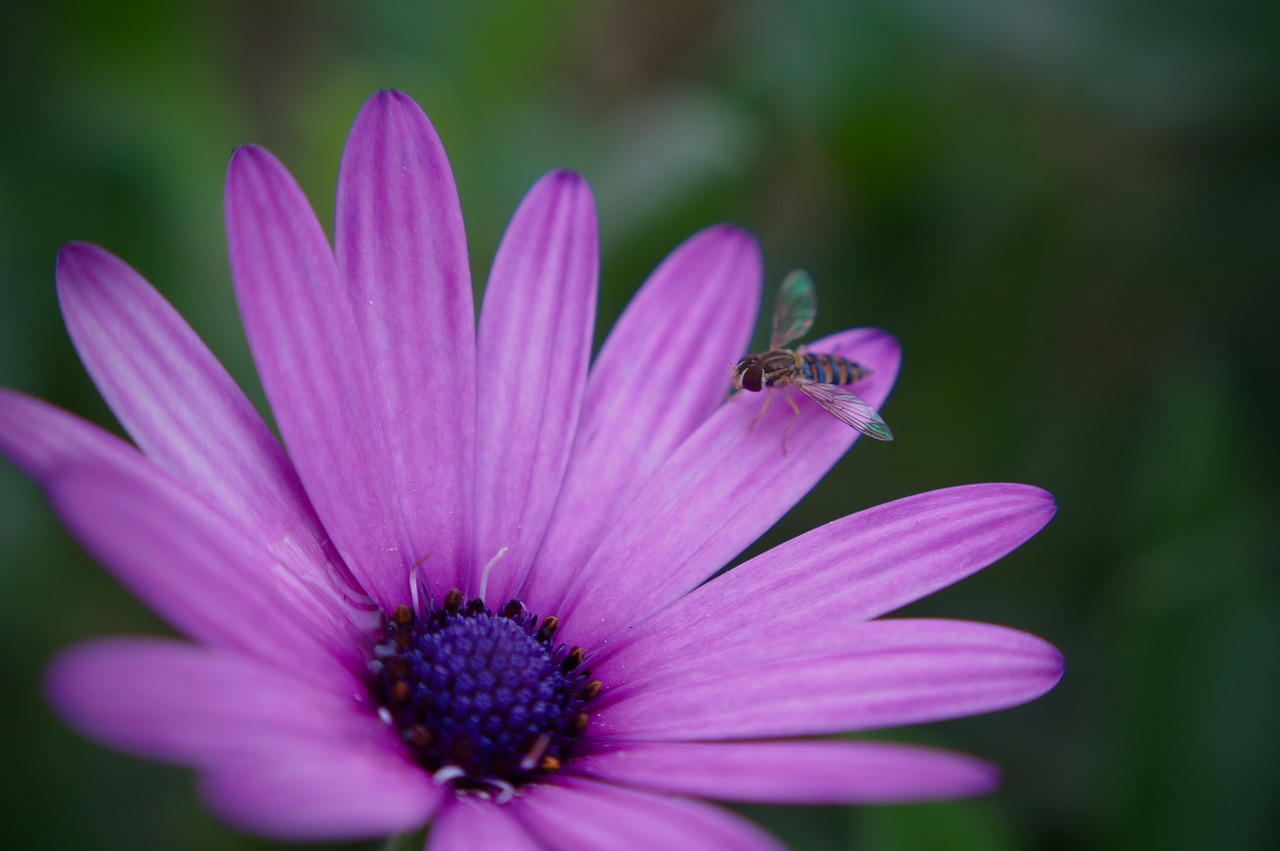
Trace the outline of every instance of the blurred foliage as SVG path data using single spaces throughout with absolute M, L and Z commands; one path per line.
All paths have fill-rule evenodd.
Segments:
M 403 88 L 424 106 L 441 134 L 458 177 L 476 280 L 482 282 L 507 217 L 538 174 L 563 165 L 584 172 L 597 194 L 603 241 L 602 333 L 649 270 L 684 236 L 720 219 L 739 222 L 760 236 L 771 284 L 796 265 L 812 271 L 822 300 L 818 334 L 866 323 L 892 330 L 905 344 L 904 372 L 885 413 L 899 439 L 889 446 L 860 444 L 760 548 L 867 505 L 964 481 L 1020 480 L 1053 490 L 1061 513 L 1042 535 L 983 574 L 911 607 L 912 613 L 1004 622 L 1050 638 L 1067 653 L 1068 676 L 1047 698 L 1010 712 L 901 732 L 901 737 L 976 752 L 1006 767 L 1004 789 L 984 801 L 887 808 L 751 808 L 747 811 L 798 849 L 1270 848 L 1280 835 L 1280 676 L 1278 360 L 1274 351 L 1280 227 L 1280 5 L 1262 0 L 1169 3 L 1150 0 L 863 0 L 588 2 L 486 0 L 470 3 L 60 1 L 9 5 L 0 49 L 0 381 L 112 424 L 62 333 L 51 274 L 57 245 L 74 238 L 102 244 L 159 286 L 261 403 L 231 294 L 222 230 L 221 180 L 232 147 L 252 140 L 273 150 L 291 169 L 328 223 L 343 137 L 363 100 L 378 87 Z M 165 629 L 68 542 L 30 482 L 0 464 L 0 656 L 4 826 L 15 847 L 241 849 L 271 846 L 227 830 L 200 808 L 187 773 L 110 753 L 68 732 L 39 699 L 41 669 L 55 650 L 86 636 Z

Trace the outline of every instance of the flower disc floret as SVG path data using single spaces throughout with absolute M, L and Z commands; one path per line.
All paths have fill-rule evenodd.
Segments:
M 507 799 L 521 787 L 554 772 L 572 753 L 589 720 L 584 707 L 602 689 L 599 681 L 591 680 L 582 649 L 554 644 L 559 622 L 552 616 L 542 621 L 514 599 L 494 614 L 478 597 L 463 605 L 461 592 L 455 590 L 420 618 L 407 606 L 399 606 L 386 618 L 382 639 L 374 648 L 371 689 L 378 702 L 383 721 L 395 727 L 416 762 L 459 791 Z

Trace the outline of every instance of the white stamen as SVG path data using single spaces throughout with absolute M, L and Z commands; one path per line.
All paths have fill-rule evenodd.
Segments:
M 499 793 L 495 799 L 495 803 L 504 804 L 512 800 L 515 796 L 515 789 L 509 782 L 496 778 L 492 778 L 485 781 L 498 789 Z
M 366 608 L 377 612 L 377 602 L 370 596 L 359 590 L 358 586 L 353 586 L 354 578 L 347 580 L 344 576 L 351 576 L 345 567 L 340 567 L 335 563 L 335 559 L 346 564 L 354 564 L 349 553 L 341 552 L 335 550 L 332 558 L 324 558 L 325 569 L 322 574 L 329 579 L 330 587 L 335 590 L 340 598 L 360 608 Z
M 379 707 L 377 715 L 381 721 L 388 726 L 392 726 L 394 722 L 391 712 L 385 707 Z
M 426 614 L 420 606 L 418 572 L 418 567 L 430 557 L 434 552 L 434 548 L 412 565 L 409 578 L 411 595 L 412 609 L 416 617 L 422 617 Z
M 434 782 L 438 785 L 442 785 L 454 779 L 466 776 L 466 771 L 458 766 L 451 765 L 442 767 L 432 775 Z
M 524 771 L 529 771 L 536 767 L 540 762 L 551 742 L 551 738 L 550 734 L 544 732 L 539 735 L 533 746 L 521 760 L 519 764 L 520 769 Z
M 485 567 L 482 571 L 479 596 L 481 600 L 487 600 L 487 585 L 491 571 L 495 564 L 508 552 L 508 547 L 503 547 Z

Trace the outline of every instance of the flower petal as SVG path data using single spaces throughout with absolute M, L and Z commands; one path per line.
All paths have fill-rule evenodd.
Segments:
M 136 463 L 86 463 L 61 473 L 46 484 L 50 502 L 73 536 L 127 589 L 186 635 L 218 647 L 235 649 L 345 692 L 358 687 L 352 673 L 364 665 L 359 646 L 337 639 L 328 611 L 314 605 L 315 596 L 270 554 L 245 537 L 240 530 L 166 474 L 139 458 Z
M 672 451 L 724 401 L 728 386 L 728 368 L 746 349 L 758 309 L 762 277 L 760 251 L 753 237 L 735 228 L 719 225 L 692 236 L 662 262 L 631 301 L 606 340 L 589 374 L 580 423 L 562 490 L 534 569 L 520 595 L 537 612 L 559 612 L 569 582 L 597 547 L 602 537 Z
M 41 487 L 46 488 L 63 473 L 88 463 L 119 464 L 146 464 L 145 458 L 134 447 L 112 434 L 68 412 L 40 400 L 6 388 L 0 388 L 0 451 Z
M 1014 484 L 981 484 L 942 489 L 867 509 L 791 540 L 715 578 L 628 631 L 625 641 L 606 647 L 592 656 L 595 667 L 610 658 L 619 671 L 641 671 L 672 655 L 736 642 L 740 636 L 779 635 L 810 628 L 817 623 L 871 619 L 925 596 L 987 566 L 1025 542 L 1047 523 L 1057 511 L 1051 495 L 1037 487 Z
M 415 558 L 407 534 L 378 406 L 374 404 L 373 378 L 361 350 L 361 338 L 347 295 L 340 286 L 333 257 L 317 220 L 293 179 L 269 153 L 248 146 L 235 151 L 227 173 L 226 214 L 232 272 L 249 342 L 282 436 L 309 497 L 339 551 L 365 589 L 387 610 L 409 599 L 408 566 Z
M 647 788 L 670 793 L 741 802 L 801 804 L 888 804 L 973 796 L 991 792 L 998 784 L 999 772 L 994 765 L 972 757 L 929 748 L 885 742 L 807 741 L 799 742 L 738 742 L 716 743 L 676 742 L 632 743 L 573 761 L 572 769 L 595 778 L 627 786 Z
M 691 740 L 799 736 L 872 729 L 962 717 L 1017 705 L 1042 695 L 1056 684 L 1062 675 L 1062 656 L 1042 639 L 1004 627 L 958 621 L 905 619 L 827 626 L 778 639 L 762 634 L 752 644 L 709 650 L 694 658 L 679 655 L 619 686 L 608 662 L 594 670 L 609 685 L 591 722 L 592 735 L 602 739 Z
M 565 629 L 565 640 L 591 650 L 614 632 L 624 630 L 694 588 L 754 541 L 804 496 L 853 443 L 859 434 L 803 398 L 798 416 L 785 403 L 774 404 L 763 418 L 756 400 L 744 392 L 723 405 L 666 462 L 622 515 L 578 576 L 559 614 Z M 895 340 L 872 328 L 845 332 L 815 343 L 812 350 L 844 355 L 871 368 L 873 375 L 855 388 L 873 406 L 881 405 L 897 375 L 900 353 Z
M 70 243 L 59 253 L 57 269 L 58 290 L 68 331 L 89 373 L 126 430 L 148 457 L 229 518 L 334 605 L 355 593 L 351 580 L 316 517 L 295 472 L 274 435 L 224 369 L 175 310 L 132 268 L 100 247 Z
M 300 680 L 272 665 L 237 654 L 169 639 L 121 638 L 90 642 L 62 652 L 51 665 L 45 681 L 50 703 L 83 735 L 110 746 L 143 757 L 192 766 L 213 766 L 227 759 L 231 753 L 253 753 L 279 739 L 290 737 L 363 747 L 382 747 L 392 754 L 399 749 L 393 733 L 377 719 L 358 685 L 344 693 Z
M 542 851 L 546 846 L 536 841 L 526 828 L 517 821 L 509 808 L 467 796 L 458 796 L 448 801 L 432 824 L 426 851 L 492 851 L 497 848 L 503 851 Z
M 463 222 L 455 185 L 443 147 L 422 109 L 402 92 L 382 91 L 368 101 L 355 122 L 344 150 L 335 209 L 335 255 L 352 304 L 369 373 L 368 407 L 359 412 L 386 433 L 381 445 L 393 477 L 387 483 L 407 526 L 409 551 L 398 554 L 406 567 L 427 557 L 422 576 L 439 593 L 468 584 L 475 456 L 475 318 Z M 401 575 L 385 593 L 402 596 L 407 585 Z
M 167 640 L 117 639 L 79 646 L 63 653 L 52 665 L 45 684 L 51 703 L 82 733 L 112 746 L 147 757 L 191 765 L 206 773 L 200 783 L 213 809 L 233 824 L 273 836 L 297 839 L 337 839 L 380 835 L 412 829 L 423 825 L 442 795 L 425 772 L 403 758 L 393 732 L 353 697 L 298 681 L 276 667 L 235 655 Z
M 334 586 L 315 582 L 313 576 L 297 575 L 237 524 L 230 521 L 119 438 L 67 412 L 32 397 L 0 388 L 0 450 L 45 489 L 54 507 L 85 546 L 99 556 L 108 571 L 176 627 L 204 640 L 242 646 L 257 639 L 279 641 L 278 630 L 289 634 L 282 639 L 305 657 L 325 662 L 317 670 L 332 669 L 334 658 L 320 649 L 326 646 L 353 671 L 364 665 L 358 644 L 349 640 L 362 613 L 330 594 Z M 161 526 L 159 537 L 145 537 L 140 530 Z M 271 615 L 262 623 L 244 612 L 252 610 Z M 213 538 L 213 549 L 198 549 L 203 535 Z M 118 497 L 109 490 L 117 484 L 124 489 Z M 234 556 L 245 561 L 219 563 Z
M 533 187 L 517 211 L 498 250 L 485 294 L 480 322 L 478 373 L 483 379 L 478 389 L 475 555 L 481 560 L 508 549 L 488 580 L 486 597 L 497 606 L 517 593 L 546 530 L 547 522 L 559 493 L 579 415 L 592 345 L 599 264 L 595 208 L 588 186 L 578 175 L 562 171 L 547 175 Z M 475 580 L 466 590 L 469 597 L 478 591 Z
M 210 809 L 228 823 L 257 834 L 292 841 L 366 839 L 417 830 L 427 823 L 444 798 L 444 790 L 432 784 L 428 775 L 420 768 L 400 758 L 380 752 L 286 740 L 248 760 L 220 765 L 201 774 L 199 781 L 201 795 Z
M 782 846 L 753 824 L 725 810 L 697 802 L 652 794 L 579 778 L 561 777 L 555 784 L 540 787 L 509 805 L 548 848 L 582 851 L 601 848 L 605 851 L 648 851 L 652 849 L 678 849 L 717 851 L 782 851 Z

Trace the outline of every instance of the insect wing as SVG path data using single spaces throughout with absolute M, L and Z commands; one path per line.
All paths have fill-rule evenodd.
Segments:
M 834 385 L 804 382 L 792 385 L 837 418 L 861 433 L 878 440 L 889 441 L 893 439 L 892 431 L 874 408 L 859 397 Z
M 784 279 L 780 287 L 773 317 L 770 348 L 776 350 L 801 337 L 810 329 L 816 316 L 816 293 L 814 285 L 808 274 L 802 270 L 794 270 Z

